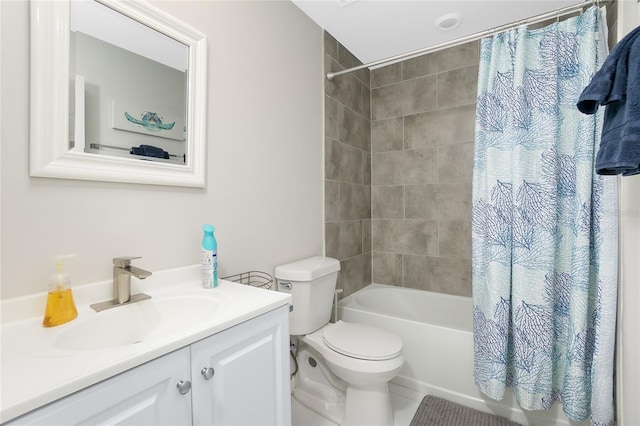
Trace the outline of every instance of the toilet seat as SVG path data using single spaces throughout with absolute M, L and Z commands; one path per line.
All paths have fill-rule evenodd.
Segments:
M 356 323 L 348 323 L 343 321 L 339 321 L 334 324 L 326 327 L 322 329 L 324 343 L 331 349 L 341 354 L 352 358 L 375 361 L 388 360 L 397 357 L 402 353 L 402 340 L 397 336 L 384 330 Z

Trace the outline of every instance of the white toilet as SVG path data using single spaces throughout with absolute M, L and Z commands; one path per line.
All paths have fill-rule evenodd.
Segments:
M 340 262 L 335 259 L 319 256 L 279 266 L 275 270 L 279 291 L 287 292 L 292 295 L 293 310 L 289 317 L 290 334 L 299 338 L 296 358 L 298 371 L 293 393 L 295 399 L 310 409 L 339 425 L 348 426 L 362 425 L 373 426 L 390 426 L 394 425 L 387 383 L 399 372 L 404 363 L 401 338 L 391 333 L 369 326 L 341 321 L 334 324 L 329 323 Z

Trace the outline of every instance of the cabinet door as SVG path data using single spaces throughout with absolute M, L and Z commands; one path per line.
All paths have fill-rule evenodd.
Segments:
M 192 345 L 193 409 L 193 425 L 255 426 L 260 425 L 286 426 L 291 424 L 290 401 L 288 315 L 288 305 L 275 310 L 238 325 Z
M 190 348 L 184 348 L 130 370 L 61 399 L 16 419 L 10 425 L 110 425 L 184 425 L 191 424 L 191 392 L 181 394 L 177 388 L 178 381 L 190 381 Z

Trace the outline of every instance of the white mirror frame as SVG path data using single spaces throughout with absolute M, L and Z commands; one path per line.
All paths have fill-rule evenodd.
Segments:
M 186 165 L 179 165 L 69 151 L 69 104 L 70 2 L 64 1 L 31 1 L 30 98 L 30 176 L 57 178 L 196 187 L 205 187 L 206 141 L 207 39 L 205 35 L 149 4 L 141 1 L 98 0 L 99 2 L 188 46 L 189 50 L 187 117 L 187 136 Z

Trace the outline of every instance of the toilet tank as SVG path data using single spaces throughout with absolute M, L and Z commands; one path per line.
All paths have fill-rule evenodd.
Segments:
M 337 259 L 321 256 L 316 256 L 276 267 L 275 272 L 279 291 L 290 293 L 292 297 L 293 310 L 290 314 L 289 319 L 290 335 L 304 335 L 312 332 L 320 328 L 329 322 L 340 263 Z

